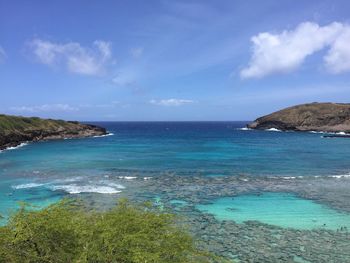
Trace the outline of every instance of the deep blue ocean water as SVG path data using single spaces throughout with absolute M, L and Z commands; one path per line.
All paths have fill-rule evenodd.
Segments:
M 111 135 L 104 137 L 31 143 L 22 147 L 0 153 L 0 214 L 7 215 L 10 210 L 17 206 L 17 201 L 26 201 L 39 204 L 44 204 L 57 200 L 69 193 L 88 192 L 113 193 L 129 190 L 107 180 L 110 174 L 125 176 L 149 176 L 166 172 L 171 172 L 185 176 L 197 175 L 206 176 L 236 176 L 242 174 L 253 176 L 316 176 L 347 175 L 350 171 L 350 139 L 326 139 L 320 134 L 305 132 L 288 132 L 241 130 L 248 122 L 101 122 L 96 124 L 107 128 Z

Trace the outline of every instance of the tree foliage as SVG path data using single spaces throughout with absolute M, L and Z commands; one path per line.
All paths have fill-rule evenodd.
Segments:
M 120 202 L 116 207 L 106 212 L 89 212 L 66 200 L 38 211 L 34 211 L 24 206 L 10 218 L 8 224 L 0 228 L 0 262 L 13 263 L 11 262 L 30 263 L 75 262 L 79 263 L 92 262 L 119 262 L 123 263 L 150 262 L 182 262 L 214 262 L 213 258 L 208 253 L 197 250 L 190 235 L 175 224 L 175 219 L 173 215 L 153 210 L 149 207 L 143 206 L 134 206 L 125 201 Z

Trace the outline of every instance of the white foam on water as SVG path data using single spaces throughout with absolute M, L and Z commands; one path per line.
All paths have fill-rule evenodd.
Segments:
M 22 142 L 24 143 L 20 143 L 19 145 L 11 147 L 6 148 L 5 150 L 14 150 L 25 146 L 29 144 L 26 142 Z
M 278 179 L 291 180 L 298 179 L 302 179 L 305 177 L 303 176 L 270 176 L 267 178 Z
M 341 175 L 332 175 L 328 177 L 339 179 L 344 178 L 350 178 L 350 174 L 345 174 Z
M 350 134 L 343 132 L 338 132 L 335 134 L 340 135 L 350 135 Z
M 12 187 L 12 188 L 17 190 L 18 189 L 25 189 L 39 187 L 45 185 L 41 183 L 28 183 L 26 184 L 21 184 L 13 186 Z
M 339 175 L 334 175 L 322 176 L 316 175 L 318 176 L 312 176 L 315 178 L 333 178 L 337 179 L 346 178 L 350 178 L 350 174 L 337 174 Z
M 142 178 L 145 180 L 149 180 L 153 177 L 146 177 Z
M 251 130 L 253 129 L 246 127 L 242 127 L 244 128 L 239 128 L 236 130 L 246 131 Z
M 265 130 L 266 131 L 270 131 L 277 132 L 281 132 L 281 130 L 274 128 L 270 128 Z
M 113 133 L 108 133 L 104 135 L 98 135 L 92 137 L 94 138 L 98 138 L 112 136 L 115 134 Z
M 316 178 L 326 179 L 329 178 L 341 179 L 342 178 L 350 178 L 350 174 L 340 174 L 338 175 L 324 175 L 306 176 L 270 176 L 267 178 L 276 179 L 292 180 L 299 179 Z M 243 178 L 242 180 L 244 180 Z
M 52 186 L 52 190 L 62 190 L 69 193 L 70 194 L 89 193 L 114 194 L 122 192 L 121 191 L 109 186 L 105 186 L 87 185 L 80 185 L 72 184 L 70 185 L 58 185 Z
M 137 179 L 137 177 L 133 176 L 118 176 L 119 179 L 132 180 Z
M 309 131 L 310 133 L 319 134 L 328 134 L 328 132 L 320 131 Z
M 120 184 L 114 183 L 110 183 L 107 185 L 114 187 L 118 189 L 125 189 L 125 186 L 124 186 Z
M 350 135 L 349 133 L 341 132 L 334 132 L 318 131 L 309 131 L 310 133 L 319 134 L 324 134 L 339 135 Z

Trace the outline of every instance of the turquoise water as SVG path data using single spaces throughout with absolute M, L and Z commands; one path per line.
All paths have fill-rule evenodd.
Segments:
M 319 228 L 335 230 L 345 227 L 350 229 L 350 214 L 342 213 L 320 204 L 314 202 L 310 200 L 303 199 L 291 194 L 283 193 L 264 193 L 261 195 L 243 195 L 232 198 L 228 197 L 215 200 L 212 204 L 200 205 L 196 206 L 199 210 L 213 214 L 218 220 L 233 220 L 238 223 L 242 223 L 251 220 L 256 220 L 267 224 L 298 229 L 314 229 Z
M 18 206 L 19 200 L 44 205 L 57 200 L 65 196 L 80 193 L 99 193 L 103 195 L 117 194 L 129 191 L 124 182 L 135 177 L 159 175 L 169 172 L 184 176 L 198 175 L 203 176 L 236 176 L 242 174 L 253 176 L 312 176 L 348 175 L 350 171 L 350 139 L 324 139 L 320 134 L 288 132 L 254 131 L 239 129 L 245 126 L 246 122 L 110 122 L 97 124 L 105 127 L 113 134 L 106 137 L 33 143 L 17 149 L 0 152 L 0 214 L 5 215 Z

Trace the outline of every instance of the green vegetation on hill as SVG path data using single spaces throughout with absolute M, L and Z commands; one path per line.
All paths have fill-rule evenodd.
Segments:
M 106 134 L 106 130 L 104 128 L 77 122 L 69 122 L 61 120 L 43 119 L 35 117 L 30 117 L 32 118 L 18 116 L 0 115 L 0 150 L 6 149 L 7 147 L 16 146 L 23 142 L 30 141 L 48 140 L 68 138 L 80 138 Z
M 36 117 L 30 117 L 13 116 L 0 114 L 0 132 L 4 134 L 15 132 L 20 132 L 38 130 L 55 130 L 63 128 L 72 128 L 78 123 L 68 122 L 61 120 L 43 119 Z
M 51 262 L 121 262 L 125 263 L 148 262 L 180 263 L 191 262 L 221 262 L 204 252 L 197 249 L 193 240 L 190 235 L 175 224 L 175 219 L 173 215 L 156 211 L 149 206 L 132 206 L 126 201 L 122 201 L 112 210 L 105 212 L 88 212 L 71 202 L 66 200 L 50 206 L 44 210 L 34 211 L 24 207 L 11 217 L 7 225 L 0 228 L 0 263 Z

